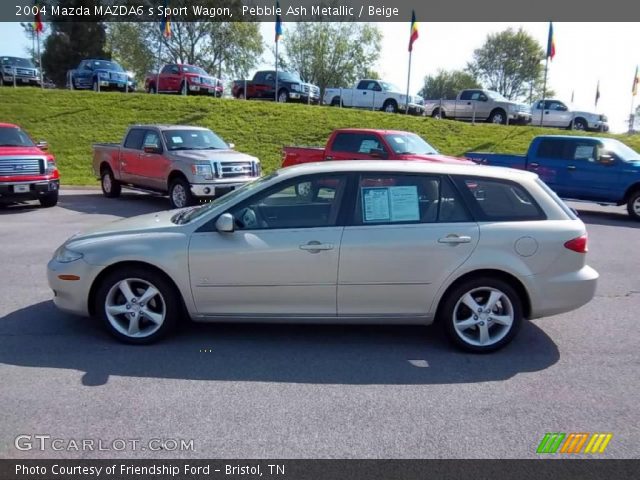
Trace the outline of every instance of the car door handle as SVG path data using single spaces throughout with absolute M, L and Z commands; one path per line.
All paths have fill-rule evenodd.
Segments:
M 335 159 L 331 156 L 327 156 L 326 155 L 325 160 L 332 160 Z
M 471 243 L 471 236 L 461 236 L 454 234 L 450 234 L 445 237 L 439 239 L 438 242 L 444 244 L 455 245 L 465 243 Z
M 467 105 L 471 105 L 471 102 L 467 102 Z
M 539 166 L 539 164 L 537 163 L 531 163 L 528 165 L 532 168 L 538 168 Z
M 334 250 L 334 244 L 324 244 L 318 241 L 311 241 L 306 244 L 300 245 L 299 248 L 310 253 L 317 253 L 321 251 Z
M 572 165 L 570 165 L 566 167 L 568 168 L 566 169 L 571 170 L 576 170 L 576 166 Z

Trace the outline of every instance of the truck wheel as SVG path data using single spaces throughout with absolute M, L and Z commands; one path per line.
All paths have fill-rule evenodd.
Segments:
M 636 191 L 632 193 L 628 201 L 627 205 L 627 209 L 629 214 L 631 218 L 637 221 L 640 221 L 640 190 L 636 190 Z
M 431 116 L 435 119 L 443 119 L 446 117 L 445 113 L 438 108 L 436 108 L 433 112 Z
M 330 105 L 336 107 L 340 106 L 340 97 L 337 97 L 337 96 L 333 98 Z
M 113 198 L 118 197 L 121 193 L 121 186 L 120 182 L 115 179 L 112 170 L 108 167 L 104 167 L 101 172 L 101 186 L 104 196 L 108 198 Z
M 95 78 L 93 81 L 92 88 L 94 92 L 99 92 L 99 85 L 97 80 Z
M 171 183 L 169 190 L 169 199 L 172 208 L 182 208 L 190 206 L 194 204 L 194 198 L 191 192 L 190 186 L 187 181 L 182 178 L 176 178 Z
M 188 95 L 188 88 L 187 83 L 185 80 L 181 85 L 180 94 L 186 96 Z
M 458 347 L 464 350 L 476 353 L 486 353 L 500 349 L 513 339 L 521 325 L 523 316 L 522 301 L 516 291 L 508 284 L 500 279 L 489 277 L 476 277 L 463 282 L 445 295 L 440 313 L 440 321 L 444 322 L 444 328 L 450 340 Z
M 384 104 L 382 110 L 388 113 L 395 113 L 398 111 L 398 107 L 397 103 L 393 100 L 387 100 Z
M 281 89 L 278 94 L 278 95 L 277 99 L 279 103 L 285 103 L 287 102 L 289 97 L 288 92 L 286 89 Z
M 58 191 L 54 191 L 56 192 L 49 193 L 39 198 L 40 205 L 45 208 L 53 207 L 53 206 L 57 205 L 58 201 L 58 195 L 59 197 Z
M 587 125 L 585 120 L 581 118 L 578 118 L 573 121 L 572 129 L 574 130 L 583 131 L 587 130 Z
M 150 94 L 155 94 L 156 92 L 156 90 L 155 85 L 152 84 L 148 86 L 147 92 Z
M 506 114 L 503 110 L 497 109 L 499 110 L 494 110 L 490 115 L 488 121 L 489 123 L 500 124 L 506 124 Z
M 237 98 L 242 100 L 246 99 L 245 98 L 244 90 L 240 90 L 238 93 Z

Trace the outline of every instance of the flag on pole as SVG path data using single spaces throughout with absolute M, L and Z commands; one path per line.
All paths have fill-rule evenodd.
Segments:
M 35 6 L 36 12 L 34 16 L 33 28 L 36 33 L 40 33 L 44 30 L 44 26 L 41 17 L 39 5 L 36 1 L 34 5 Z
M 412 10 L 412 17 L 410 31 L 410 37 L 408 51 L 411 52 L 413 47 L 413 43 L 417 40 L 419 36 L 418 29 L 418 24 L 416 20 L 415 11 L 416 10 Z
M 574 92 L 572 89 L 571 102 L 572 104 L 574 101 Z
M 555 39 L 554 37 L 553 26 L 552 22 L 549 22 L 548 42 L 547 47 L 547 52 L 546 54 L 547 58 L 553 60 L 554 57 L 556 52 Z
M 633 82 L 632 91 L 632 96 L 636 96 L 638 91 L 638 86 L 640 82 L 640 74 L 638 70 L 638 66 L 636 66 L 636 69 Z
M 171 22 L 170 15 L 167 14 L 167 15 L 160 20 L 160 28 L 162 35 L 166 38 L 170 38 L 172 33 L 171 30 Z M 170 1 L 166 0 L 164 5 L 166 10 L 168 7 L 169 2 Z
M 600 80 L 598 80 L 596 92 L 595 99 L 595 106 L 597 106 L 600 96 L 599 81 Z
M 277 13 L 276 15 L 275 32 L 275 42 L 277 43 L 282 37 L 283 32 L 282 31 L 282 24 L 281 17 L 279 13 Z M 276 3 L 276 8 L 278 12 L 279 12 L 280 6 L 278 0 Z

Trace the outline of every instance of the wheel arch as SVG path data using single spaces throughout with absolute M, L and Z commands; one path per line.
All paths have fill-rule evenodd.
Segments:
M 178 178 L 182 178 L 184 180 L 188 183 L 190 183 L 188 179 L 186 174 L 182 171 L 181 170 L 173 169 L 169 174 L 167 178 L 167 190 L 168 192 L 171 185 L 171 184 L 174 180 Z
M 490 121 L 494 114 L 498 112 L 502 113 L 505 117 L 505 122 L 506 120 L 507 112 L 505 108 L 500 106 L 496 107 L 494 107 L 491 111 L 488 117 L 489 122 Z
M 162 276 L 175 290 L 179 298 L 180 305 L 184 312 L 188 312 L 183 294 L 173 279 L 164 270 L 157 266 L 147 262 L 141 261 L 120 261 L 106 267 L 97 275 L 92 284 L 89 293 L 87 301 L 87 308 L 90 315 L 94 316 L 96 312 L 95 304 L 97 292 L 102 282 L 107 276 L 113 272 L 123 268 L 142 268 L 147 269 Z
M 523 312 L 524 318 L 529 318 L 532 310 L 530 295 L 522 282 L 514 275 L 503 270 L 495 269 L 479 269 L 465 273 L 458 277 L 449 284 L 437 300 L 437 306 L 435 313 L 434 321 L 437 321 L 440 316 L 441 310 L 446 299 L 450 292 L 464 282 L 474 278 L 485 277 L 490 277 L 499 279 L 511 285 L 516 291 L 522 302 Z

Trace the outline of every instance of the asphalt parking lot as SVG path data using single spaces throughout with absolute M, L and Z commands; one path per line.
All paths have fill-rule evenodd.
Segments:
M 640 223 L 631 221 L 623 208 L 600 207 L 588 204 L 573 204 L 587 225 L 590 237 L 589 263 L 602 274 L 595 300 L 575 312 L 526 323 L 516 340 L 501 352 L 481 356 L 456 352 L 435 328 L 374 326 L 188 325 L 177 335 L 153 346 L 137 347 L 118 344 L 94 321 L 64 314 L 54 309 L 44 270 L 53 250 L 70 235 L 91 225 L 167 208 L 167 199 L 129 193 L 118 199 L 105 199 L 96 191 L 66 190 L 56 208 L 42 209 L 33 204 L 0 208 L 1 273 L 0 278 L 0 457 L 17 458 L 458 458 L 534 458 L 537 445 L 546 432 L 613 432 L 604 458 L 638 458 L 640 451 L 639 405 L 640 377 L 639 325 L 640 315 Z M 41 434 L 64 439 L 98 439 L 113 447 L 113 439 L 193 439 L 193 451 L 132 451 L 17 450 L 13 443 L 16 436 Z

